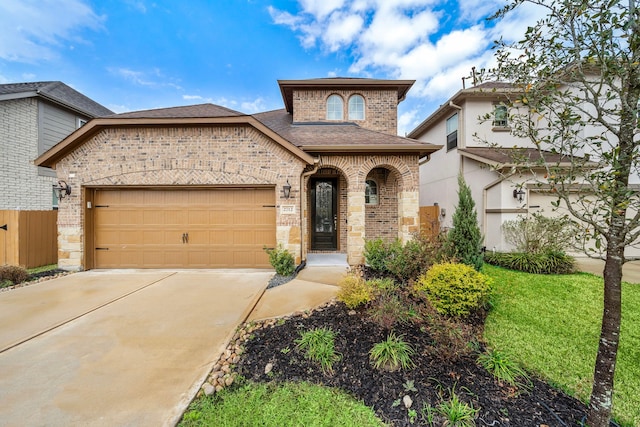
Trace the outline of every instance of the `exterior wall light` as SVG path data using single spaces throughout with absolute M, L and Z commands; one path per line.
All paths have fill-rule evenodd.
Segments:
M 517 188 L 513 190 L 513 197 L 519 201 L 517 202 L 522 202 L 526 193 L 525 191 L 520 188 Z
M 291 188 L 291 184 L 290 186 L 288 179 L 285 185 L 283 185 L 283 194 L 285 198 L 289 199 L 290 198 Z
M 71 186 L 64 181 L 65 180 L 62 180 L 58 181 L 57 185 L 53 185 L 53 189 L 57 192 L 57 196 L 59 200 L 60 200 L 67 196 L 71 194 Z

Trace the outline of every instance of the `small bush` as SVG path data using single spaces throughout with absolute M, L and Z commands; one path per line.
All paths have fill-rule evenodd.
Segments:
M 294 273 L 295 269 L 295 261 L 293 255 L 289 251 L 285 249 L 280 245 L 277 248 L 273 249 L 264 248 L 268 255 L 270 264 L 274 267 L 276 273 L 282 276 L 290 276 Z
M 386 262 L 391 256 L 391 245 L 387 243 L 379 237 L 378 239 L 366 240 L 364 248 L 364 254 L 366 265 L 375 271 L 380 273 L 387 272 Z
M 7 281 L 11 282 L 14 285 L 21 283 L 27 280 L 30 276 L 29 272 L 25 269 L 18 266 L 7 265 L 0 267 L 0 283 Z
M 377 369 L 383 369 L 389 371 L 395 371 L 399 369 L 408 369 L 414 366 L 411 357 L 415 352 L 411 346 L 403 340 L 403 336 L 396 336 L 393 332 L 388 335 L 386 340 L 376 344 L 370 351 L 370 357 L 374 367 Z
M 430 270 L 418 279 L 413 289 L 434 307 L 438 313 L 450 316 L 466 317 L 484 307 L 489 299 L 492 280 L 487 276 L 478 272 L 473 268 L 465 264 L 443 263 L 432 266 Z
M 517 252 L 533 254 L 540 254 L 554 252 L 561 252 L 571 247 L 573 243 L 576 233 L 576 229 L 568 217 L 549 217 L 545 216 L 540 213 L 535 213 L 528 217 L 520 217 L 515 220 L 505 221 L 501 226 L 505 240 L 509 243 L 514 246 Z
M 514 387 L 519 387 L 528 388 L 530 384 L 528 376 L 524 370 L 503 353 L 495 349 L 493 350 L 489 350 L 479 356 L 478 361 L 485 369 L 500 381 L 503 381 Z
M 460 427 L 472 427 L 476 426 L 475 418 L 480 409 L 474 409 L 473 406 L 462 401 L 460 399 L 456 393 L 452 391 L 450 399 L 442 402 L 436 406 L 436 412 L 444 419 L 443 426 Z
M 487 252 L 485 256 L 485 261 L 489 264 L 514 270 L 537 274 L 569 274 L 575 272 L 575 259 L 572 257 L 561 252 L 533 253 L 526 253 L 518 252 L 506 253 L 494 252 L 496 253 Z
M 345 304 L 350 309 L 356 308 L 369 302 L 374 298 L 374 291 L 371 285 L 364 280 L 363 278 L 353 274 L 349 274 L 338 283 L 340 289 L 337 295 L 337 299 Z
M 427 302 L 423 310 L 423 316 L 426 321 L 424 328 L 431 338 L 433 342 L 426 350 L 431 356 L 447 362 L 458 361 L 472 353 L 477 345 L 477 336 L 473 326 L 452 317 L 446 317 L 440 314 Z
M 321 368 L 324 373 L 333 373 L 333 363 L 341 359 L 341 357 L 335 350 L 335 338 L 337 334 L 329 328 L 316 328 L 306 332 L 301 332 L 300 337 L 301 338 L 294 340 L 298 348 L 305 351 L 305 358 L 320 364 Z
M 410 320 L 410 316 L 409 309 L 406 302 L 402 300 L 401 296 L 397 294 L 386 293 L 379 296 L 368 311 L 368 315 L 371 320 L 385 329 L 389 330 L 398 323 L 408 323 Z

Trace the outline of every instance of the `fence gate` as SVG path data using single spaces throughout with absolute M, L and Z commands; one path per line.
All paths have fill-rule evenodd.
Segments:
M 419 208 L 420 224 L 420 232 L 425 235 L 433 237 L 438 235 L 440 229 L 439 216 L 440 211 L 439 206 L 424 206 Z
M 0 210 L 0 265 L 17 265 L 28 268 L 57 263 L 57 211 L 22 211 Z

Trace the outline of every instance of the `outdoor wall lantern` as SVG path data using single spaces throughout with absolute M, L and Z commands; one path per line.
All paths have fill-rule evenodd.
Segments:
M 513 190 L 513 197 L 519 201 L 517 202 L 522 202 L 526 193 L 525 191 L 520 188 L 517 188 Z
M 53 189 L 57 192 L 57 196 L 59 200 L 60 200 L 67 196 L 71 194 L 71 186 L 64 181 L 65 180 L 62 180 L 58 181 L 57 185 L 53 185 Z
M 291 188 L 291 184 L 290 186 L 288 179 L 285 185 L 283 185 L 283 193 L 285 198 L 289 199 L 290 198 Z

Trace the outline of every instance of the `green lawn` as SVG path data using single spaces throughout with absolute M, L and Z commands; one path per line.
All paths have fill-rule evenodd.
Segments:
M 385 425 L 375 416 L 374 411 L 345 393 L 337 390 L 307 383 L 261 384 L 248 382 L 240 386 L 224 390 L 213 396 L 196 399 L 185 413 L 179 427 L 202 426 L 237 427 L 259 426 L 270 427 L 303 426 L 316 427 L 381 427 Z
M 603 278 L 584 273 L 560 276 L 556 275 L 539 275 L 517 272 L 486 265 L 484 272 L 494 278 L 496 294 L 495 305 L 486 322 L 485 337 L 490 346 L 507 352 L 529 371 L 586 402 L 590 394 L 602 314 Z M 615 381 L 614 406 L 614 417 L 625 426 L 640 426 L 640 285 L 623 283 L 622 294 L 622 326 Z

